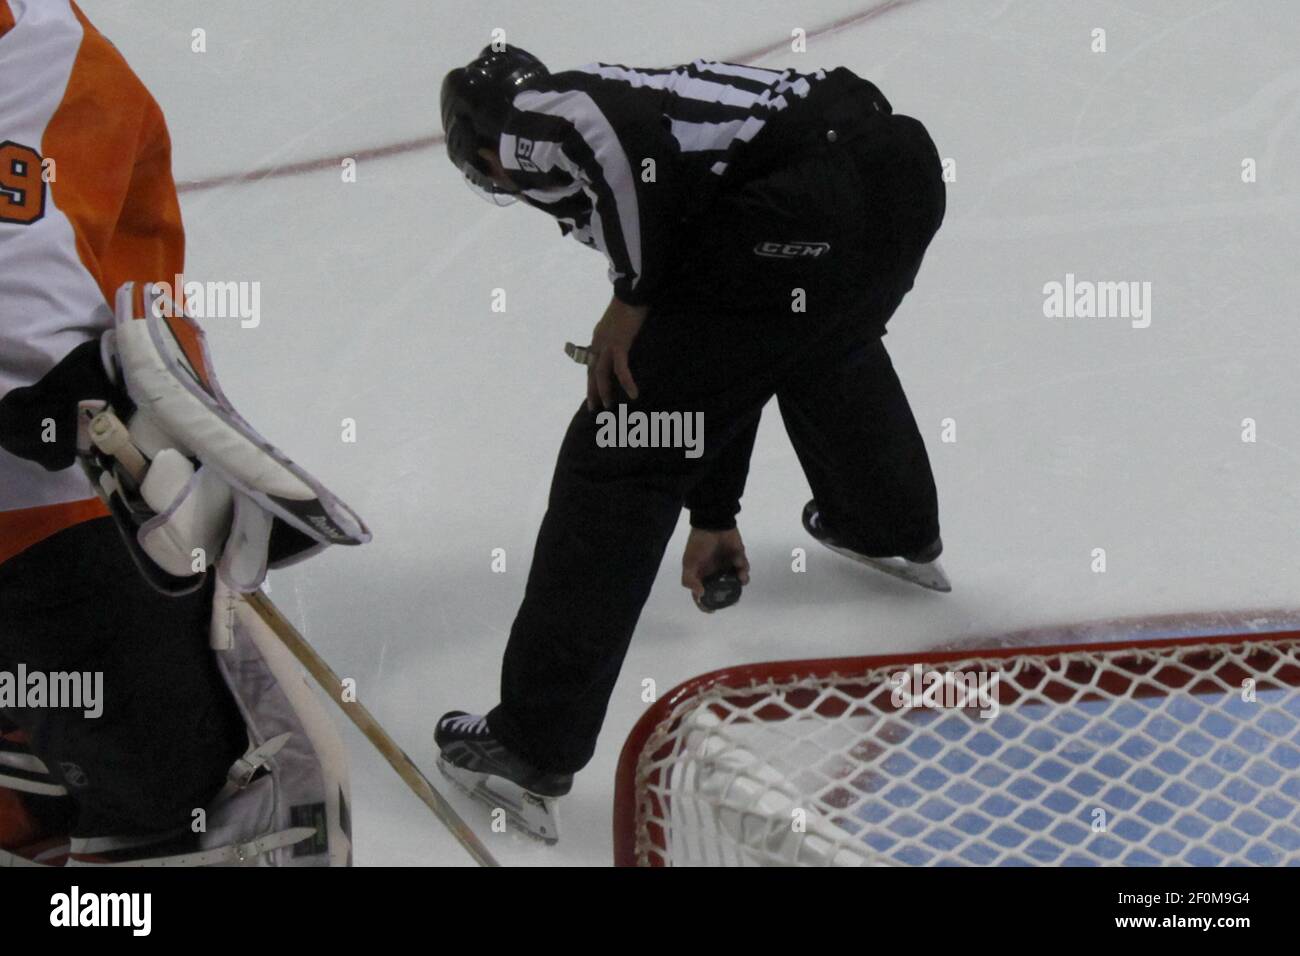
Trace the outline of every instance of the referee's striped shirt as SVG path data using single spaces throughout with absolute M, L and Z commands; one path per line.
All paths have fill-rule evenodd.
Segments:
M 826 73 L 799 74 L 793 70 L 778 71 L 698 59 L 689 64 L 663 69 L 644 69 L 599 63 L 554 75 L 515 96 L 499 146 L 503 166 L 522 190 L 522 199 L 556 217 L 564 233 L 606 254 L 616 296 L 630 304 L 647 303 L 664 277 L 680 223 L 694 212 L 754 139 L 807 98 Z

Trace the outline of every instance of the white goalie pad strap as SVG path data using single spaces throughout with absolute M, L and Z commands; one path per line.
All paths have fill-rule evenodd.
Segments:
M 204 464 L 215 469 L 239 492 L 310 537 L 323 543 L 360 544 L 371 536 L 357 515 L 312 477 L 265 440 L 242 419 L 222 393 L 210 365 L 201 330 L 176 306 L 163 286 L 126 283 L 117 293 L 115 339 L 127 390 L 142 413 L 154 420 L 163 431 L 187 445 Z
M 257 589 L 264 581 L 267 569 L 269 545 L 273 521 L 272 516 L 245 495 L 236 493 L 234 501 L 234 516 L 218 571 L 221 580 L 236 591 L 246 593 Z
M 49 775 L 48 767 L 34 754 L 24 750 L 0 751 L 0 774 L 7 769 L 19 770 L 29 773 L 45 775 Z
M 0 787 L 41 796 L 61 796 L 66 794 L 66 788 L 56 780 L 45 763 L 29 749 L 26 743 L 7 736 L 0 738 Z
M 0 849 L 0 867 L 44 867 L 48 865 L 37 861 L 28 859 L 6 850 Z
M 78 860 L 71 857 L 65 865 L 71 867 L 173 867 L 240 866 L 254 864 L 266 854 L 286 849 L 312 837 L 315 831 L 312 827 L 298 827 L 268 834 L 237 845 L 228 845 L 190 853 L 106 863 Z M 81 842 L 73 838 L 71 853 L 76 854 L 103 852 L 78 847 Z
M 24 750 L 2 749 L 0 753 L 0 787 L 41 796 L 66 796 L 66 788 L 55 780 L 44 763 L 32 753 Z
M 207 829 L 199 848 L 204 851 L 248 845 L 269 835 L 306 827 L 310 837 L 264 851 L 259 863 L 272 866 L 347 866 L 351 862 L 350 789 L 345 747 L 332 719 L 298 662 L 245 601 L 219 575 L 214 600 L 212 643 L 218 666 L 244 718 L 250 741 L 249 751 L 231 768 L 230 783 L 207 808 Z
M 70 837 L 70 852 L 77 855 L 91 856 L 104 853 L 117 852 L 151 846 L 184 836 L 184 830 L 174 830 L 164 833 L 127 836 L 119 835 L 92 837 Z
M 0 787 L 39 796 L 65 796 L 68 792 L 63 785 L 38 779 L 27 778 L 11 774 L 0 769 Z
M 291 739 L 291 733 L 285 733 L 272 738 L 262 745 L 254 748 L 236 760 L 228 772 L 228 781 L 222 794 L 231 793 L 243 789 L 251 783 L 257 774 Z

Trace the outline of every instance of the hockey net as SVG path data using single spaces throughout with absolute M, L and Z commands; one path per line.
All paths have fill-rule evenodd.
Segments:
M 615 798 L 615 857 L 620 865 L 1300 865 L 1300 630 L 1280 633 L 1085 645 L 760 664 L 713 672 L 683 684 L 653 706 L 635 727 L 620 758 Z

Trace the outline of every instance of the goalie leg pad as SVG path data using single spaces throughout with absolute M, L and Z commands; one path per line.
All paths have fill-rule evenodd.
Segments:
M 312 835 L 286 846 L 277 846 L 260 852 L 259 863 L 275 866 L 346 866 L 351 864 L 350 791 L 346 751 L 338 730 L 296 659 L 236 592 L 219 582 L 214 600 L 213 644 L 219 667 L 248 725 L 250 750 L 231 770 L 230 783 L 207 809 L 208 829 L 200 844 L 204 850 L 272 845 L 277 835 L 308 827 Z

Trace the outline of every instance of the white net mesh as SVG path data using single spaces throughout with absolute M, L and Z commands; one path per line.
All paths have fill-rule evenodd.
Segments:
M 635 800 L 633 844 L 638 863 L 657 865 L 1298 865 L 1300 857 L 1300 636 L 1272 640 L 1224 641 L 1135 649 L 1041 651 L 927 662 L 923 672 L 893 661 L 837 662 L 839 673 L 801 677 L 773 664 L 740 670 L 747 686 L 714 684 L 675 703 L 654 725 L 635 759 L 629 799 Z M 896 698 L 897 673 L 925 679 L 984 676 L 989 695 L 966 706 L 934 707 Z

